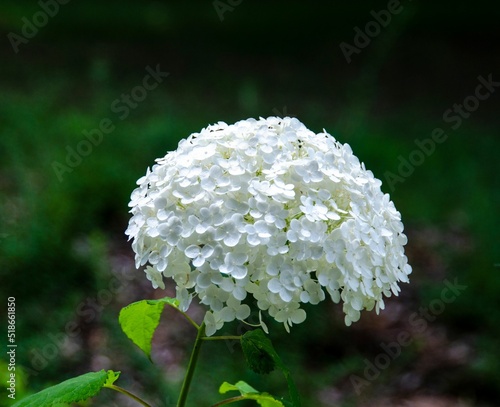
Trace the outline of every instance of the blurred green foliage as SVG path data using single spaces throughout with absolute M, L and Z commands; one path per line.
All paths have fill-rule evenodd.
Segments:
M 479 405 L 494 406 L 500 395 L 500 347 L 498 216 L 500 205 L 498 92 L 494 92 L 454 131 L 442 119 L 443 112 L 473 93 L 480 74 L 498 79 L 499 56 L 489 51 L 498 41 L 498 7 L 468 7 L 452 2 L 405 4 L 406 9 L 348 64 L 338 46 L 343 40 L 352 44 L 355 26 L 363 27 L 371 19 L 370 10 L 381 10 L 388 2 L 357 4 L 310 4 L 298 1 L 263 3 L 244 1 L 220 21 L 211 2 L 150 1 L 140 2 L 69 2 L 15 54 L 6 34 L 21 31 L 24 17 L 31 18 L 41 7 L 35 2 L 3 1 L 0 26 L 3 41 L 0 47 L 0 293 L 17 298 L 18 364 L 34 372 L 18 390 L 19 396 L 90 370 L 92 355 L 101 346 L 121 356 L 111 365 L 133 384 L 150 382 L 143 394 L 158 394 L 158 400 L 175 399 L 180 371 L 149 364 L 119 331 L 117 316 L 121 305 L 153 295 L 141 273 L 87 324 L 80 304 L 109 286 L 113 256 L 133 257 L 123 233 L 128 221 L 128 199 L 136 181 L 156 159 L 175 147 L 178 140 L 218 120 L 230 122 L 251 116 L 294 115 L 316 132 L 324 128 L 339 140 L 350 144 L 358 157 L 380 178 L 401 213 L 409 234 L 408 254 L 415 271 L 411 283 L 394 304 L 412 312 L 440 296 L 443 278 L 456 279 L 469 287 L 463 295 L 446 309 L 433 326 L 445 334 L 448 346 L 459 343 L 469 348 L 466 362 L 426 370 L 416 388 L 406 389 L 396 378 L 422 370 L 422 358 L 431 342 L 415 341 L 381 376 L 360 399 L 353 392 L 348 375 L 363 373 L 365 358 L 371 360 L 380 352 L 379 343 L 393 338 L 401 319 L 372 331 L 381 317 L 365 314 L 358 328 L 346 329 L 336 306 L 327 303 L 307 308 L 308 320 L 287 335 L 278 325 L 271 325 L 275 346 L 297 381 L 306 405 L 335 405 L 324 401 L 341 397 L 336 405 L 352 406 L 395 387 L 401 396 L 412 390 L 451 395 Z M 228 353 L 215 344 L 207 344 L 198 374 L 199 397 L 193 396 L 191 405 L 217 399 L 217 389 L 221 382 L 243 380 L 264 391 L 286 394 L 286 384 L 278 374 L 260 377 L 244 369 L 242 351 L 228 343 Z M 391 192 L 383 175 L 388 171 L 398 173 L 399 157 L 407 158 L 416 147 L 414 140 L 428 138 L 437 126 L 446 130 L 449 138 Z M 171 74 L 121 121 L 111 104 L 143 82 L 146 67 L 158 65 Z M 106 117 L 116 126 L 76 167 L 59 181 L 53 162 L 65 163 L 68 152 Z M 33 362 L 72 319 L 82 326 L 80 336 L 62 347 L 38 372 Z M 188 328 L 171 341 L 157 344 L 159 355 L 171 346 L 188 352 L 191 334 Z M 0 392 L 0 406 L 6 400 Z

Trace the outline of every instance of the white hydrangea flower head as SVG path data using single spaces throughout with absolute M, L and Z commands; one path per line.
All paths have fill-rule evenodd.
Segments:
M 305 303 L 318 304 L 328 294 L 336 304 L 342 300 L 346 326 L 358 320 L 361 310 L 384 309 L 384 297 L 400 293 L 399 282 L 408 282 L 411 269 L 403 248 L 407 242 L 400 216 L 389 196 L 381 191 L 381 182 L 356 158 L 348 144 L 341 144 L 325 131 L 316 135 L 295 118 L 244 119 L 232 125 L 221 122 L 210 126 L 180 142 L 177 149 L 162 158 L 137 182 L 138 187 L 131 195 L 131 219 L 126 233 L 132 241 L 137 267 L 148 265 L 145 272 L 154 287 L 164 288 L 164 278 L 173 279 L 181 306 L 185 311 L 195 296 L 209 308 L 205 317 L 207 335 L 212 335 L 228 321 L 248 319 L 253 303 L 259 308 L 259 320 L 263 311 L 286 327 L 305 321 L 307 315 L 300 305 Z

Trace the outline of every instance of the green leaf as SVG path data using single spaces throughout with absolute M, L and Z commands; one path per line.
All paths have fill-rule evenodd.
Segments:
M 219 393 L 224 394 L 228 392 L 229 391 L 235 391 L 233 390 L 239 391 L 243 395 L 250 393 L 258 393 L 258 391 L 244 381 L 238 381 L 235 385 L 231 384 L 227 382 L 225 382 L 221 385 L 219 389 Z
M 129 339 L 131 339 L 151 360 L 151 344 L 154 333 L 159 323 L 165 305 L 169 305 L 177 309 L 179 304 L 178 300 L 166 296 L 165 298 L 157 300 L 144 300 L 133 303 L 125 307 L 120 311 L 119 318 L 119 322 L 122 329 Z
M 270 340 L 260 328 L 247 332 L 242 336 L 241 341 L 242 348 L 250 368 L 257 373 L 261 374 L 270 372 L 277 366 L 282 372 L 287 380 L 290 398 L 294 407 L 300 407 L 301 405 L 299 394 L 288 369 L 283 363 L 281 359 L 275 350 Z
M 107 377 L 104 387 L 108 387 L 113 385 L 115 381 L 119 378 L 121 372 L 115 372 L 111 370 L 110 369 L 107 373 Z
M 242 397 L 241 400 L 245 399 L 254 400 L 262 407 L 284 407 L 283 403 L 267 393 L 261 393 L 245 382 L 239 380 L 235 385 L 225 382 L 220 386 L 219 391 L 222 395 L 230 391 L 239 391 Z
M 276 359 L 272 354 L 277 352 L 275 352 L 271 342 L 260 329 L 249 331 L 242 336 L 241 341 L 241 346 L 248 364 L 253 371 L 259 374 L 266 374 L 276 369 Z
M 121 372 L 107 371 L 102 370 L 98 372 L 92 372 L 70 379 L 32 395 L 14 404 L 12 407 L 52 407 L 66 405 L 86 400 L 98 394 L 102 388 L 112 384 L 118 377 Z

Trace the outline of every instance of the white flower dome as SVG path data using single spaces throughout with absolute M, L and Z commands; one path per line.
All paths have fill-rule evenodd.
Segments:
M 164 278 L 173 279 L 182 310 L 186 311 L 194 295 L 209 308 L 205 317 L 207 335 L 212 335 L 227 322 L 249 318 L 253 304 L 289 329 L 290 325 L 304 322 L 306 315 L 301 303 L 316 304 L 325 299 L 326 293 L 337 303 L 342 300 L 347 326 L 359 319 L 361 310 L 384 309 L 383 297 L 400 292 L 398 282 L 407 282 L 411 270 L 404 252 L 406 241 L 400 215 L 388 195 L 381 192 L 381 182 L 361 164 L 348 145 L 340 143 L 326 132 L 315 134 L 294 118 L 246 119 L 231 125 L 221 122 L 210 126 L 180 142 L 178 148 L 161 159 L 136 183 L 140 186 L 132 193 L 130 205 L 132 216 L 126 233 L 133 242 L 137 267 L 148 265 L 145 272 L 155 288 L 164 288 Z

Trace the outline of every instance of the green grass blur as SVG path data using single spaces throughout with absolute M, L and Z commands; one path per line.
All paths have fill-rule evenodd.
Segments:
M 411 284 L 403 287 L 402 297 L 388 301 L 387 316 L 367 313 L 351 328 L 344 327 L 339 307 L 327 302 L 308 308 L 308 319 L 289 334 L 272 324 L 274 344 L 296 378 L 306 406 L 345 406 L 388 405 L 393 401 L 427 396 L 469 406 L 497 406 L 500 395 L 500 302 L 500 264 L 499 235 L 500 181 L 498 173 L 500 91 L 498 87 L 454 130 L 442 114 L 474 93 L 480 76 L 500 81 L 500 55 L 491 51 L 499 39 L 499 6 L 467 7 L 451 2 L 401 2 L 402 11 L 347 63 L 339 46 L 342 41 L 353 45 L 354 27 L 363 27 L 375 18 L 369 13 L 387 8 L 387 2 L 352 4 L 307 3 L 298 1 L 254 2 L 244 0 L 220 18 L 211 1 L 67 2 L 15 53 L 8 33 L 21 34 L 25 22 L 41 10 L 38 2 L 2 1 L 0 19 L 0 282 L 2 316 L 9 296 L 17 298 L 18 367 L 22 367 L 18 397 L 98 367 L 122 370 L 122 383 L 160 406 L 173 406 L 194 335 L 176 315 L 164 315 L 165 328 L 155 340 L 152 366 L 118 329 L 117 316 L 121 307 L 133 301 L 165 294 L 152 291 L 142 272 L 131 270 L 132 252 L 124 234 L 128 219 L 128 200 L 138 178 L 181 139 L 213 122 L 292 114 L 316 132 L 324 128 L 342 142 L 349 143 L 360 160 L 380 178 L 403 217 L 409 239 L 407 252 L 414 270 Z M 260 378 L 247 370 L 238 346 L 208 343 L 203 350 L 190 405 L 211 405 L 221 398 L 216 394 L 221 381 L 246 380 L 260 390 L 285 395 L 287 383 L 278 372 Z M 349 380 L 352 373 L 362 377 L 366 362 L 381 353 L 380 342 L 391 343 L 400 331 L 408 328 L 407 316 L 440 297 L 445 279 L 467 285 L 467 289 L 452 303 L 358 396 Z M 434 129 L 440 127 L 449 137 L 391 189 L 386 173 L 398 174 L 400 163 L 417 149 L 416 140 L 430 139 Z M 106 118 L 115 126 L 74 168 L 66 162 L 69 153 Z M 142 83 L 147 68 L 158 66 L 170 74 L 131 109 L 120 99 Z M 77 336 L 59 341 L 71 320 L 81 328 Z M 108 405 L 113 398 L 105 394 L 87 406 Z M 123 285 L 109 296 L 112 279 L 119 275 Z M 0 406 L 10 406 L 2 384 Z M 97 299 L 103 307 L 91 308 L 87 300 Z M 58 175 L 58 163 L 70 169 Z M 6 339 L 5 319 L 0 331 Z M 0 362 L 0 378 L 6 369 Z

